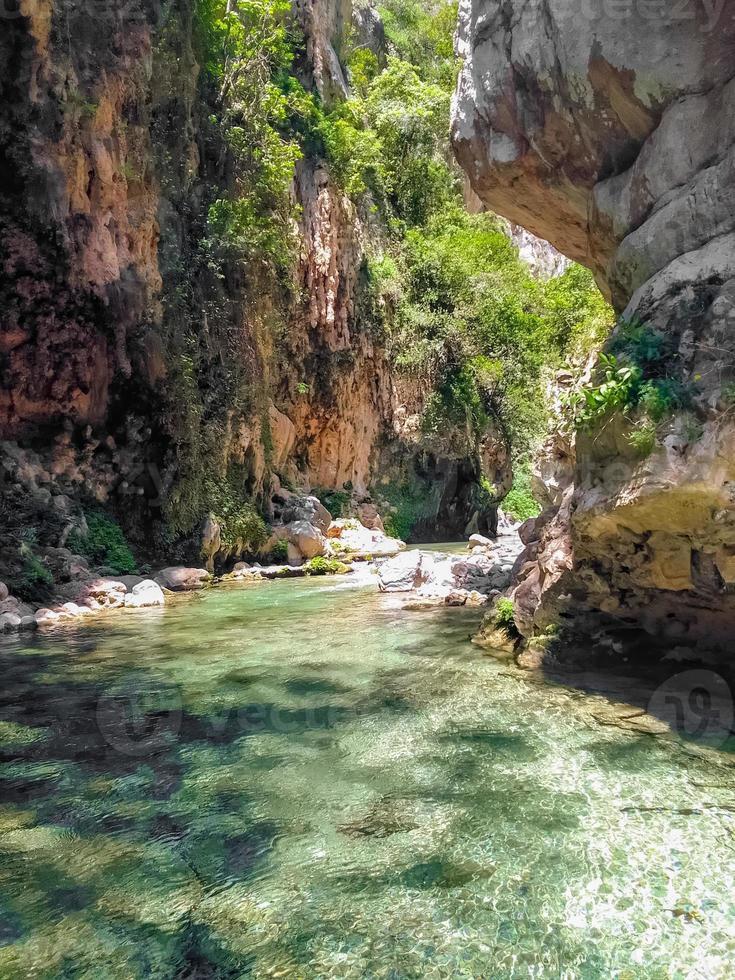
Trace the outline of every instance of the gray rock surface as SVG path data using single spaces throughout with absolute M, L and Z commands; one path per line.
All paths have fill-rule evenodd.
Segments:
M 295 520 L 285 525 L 289 543 L 298 551 L 302 558 L 309 559 L 326 554 L 327 548 L 327 539 L 320 529 L 306 520 Z
M 281 519 L 284 524 L 288 524 L 299 521 L 309 523 L 325 534 L 332 520 L 332 516 L 315 496 L 304 496 L 293 494 L 288 499 L 281 513 Z
M 571 615 L 582 633 L 636 626 L 652 640 L 728 649 L 735 619 L 735 418 L 729 405 L 735 374 L 735 5 L 686 3 L 678 17 L 670 6 L 645 3 L 589 3 L 461 0 L 459 46 L 464 61 L 453 111 L 453 144 L 459 161 L 485 205 L 551 242 L 567 255 L 589 266 L 617 311 L 661 340 L 665 353 L 660 371 L 687 390 L 691 404 L 671 413 L 656 428 L 654 448 L 646 458 L 630 449 L 630 424 L 622 419 L 588 435 L 559 439 L 541 467 L 550 513 L 525 533 L 528 548 L 514 593 L 519 628 L 527 635 L 542 631 L 562 614 Z
M 202 588 L 208 583 L 210 576 L 206 569 L 173 566 L 161 570 L 155 577 L 155 582 L 162 588 L 177 592 L 193 591 Z

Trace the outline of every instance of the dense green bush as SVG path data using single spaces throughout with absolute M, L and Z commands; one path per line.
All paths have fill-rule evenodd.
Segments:
M 517 521 L 524 521 L 537 516 L 541 509 L 532 492 L 530 466 L 527 460 L 523 460 L 516 468 L 512 487 L 502 502 L 502 509 L 508 516 Z
M 518 631 L 515 622 L 514 604 L 512 600 L 506 597 L 501 597 L 496 602 L 493 613 L 493 620 L 495 627 L 504 631 L 511 636 L 518 636 Z
M 351 491 L 346 489 L 315 489 L 314 494 L 334 518 L 339 518 L 344 517 L 351 499 Z
M 571 393 L 566 400 L 574 424 L 579 430 L 592 431 L 605 419 L 619 412 L 637 423 L 629 438 L 632 447 L 642 455 L 648 455 L 655 444 L 655 426 L 674 413 L 690 408 L 696 388 L 667 373 L 676 367 L 676 356 L 670 339 L 639 321 L 622 321 L 606 352 L 600 355 L 596 371 L 590 383 Z
M 406 482 L 404 483 L 393 483 L 381 485 L 378 491 L 385 531 L 391 537 L 404 541 L 410 541 L 415 527 L 425 514 L 427 506 L 426 493 L 419 487 Z M 385 509 L 385 504 L 389 506 L 389 510 Z
M 223 548 L 231 552 L 240 551 L 250 553 L 256 552 L 268 539 L 268 529 L 264 520 L 242 488 L 244 484 L 241 473 L 236 467 L 227 478 L 220 480 L 208 479 L 204 485 L 205 492 L 209 507 L 221 530 L 221 540 Z
M 322 556 L 315 556 L 306 563 L 304 567 L 307 574 L 318 576 L 330 574 L 343 574 L 349 571 L 349 566 L 334 558 L 326 558 Z
M 311 102 L 290 74 L 295 40 L 291 30 L 291 8 L 288 0 L 196 0 L 195 17 L 197 51 L 209 86 L 208 100 L 213 110 L 207 122 L 229 152 L 233 179 L 230 193 L 213 201 L 209 208 L 206 247 L 216 261 L 246 258 L 268 264 L 285 275 L 289 269 L 295 249 L 291 219 L 292 208 L 289 193 L 295 163 L 303 153 L 298 141 L 286 126 L 289 116 L 311 111 Z
M 86 534 L 79 531 L 73 532 L 69 539 L 69 548 L 86 558 L 93 564 L 107 567 L 118 574 L 134 574 L 137 570 L 137 564 L 123 533 L 118 524 L 107 515 L 101 512 L 93 512 L 85 515 L 88 530 Z
M 7 583 L 13 595 L 27 602 L 42 602 L 50 599 L 54 582 L 53 575 L 28 545 L 21 545 L 21 568 L 16 574 L 9 576 Z
M 269 557 L 270 561 L 274 564 L 280 564 L 286 562 L 288 555 L 288 542 L 284 539 L 278 539 L 274 544 L 270 552 Z

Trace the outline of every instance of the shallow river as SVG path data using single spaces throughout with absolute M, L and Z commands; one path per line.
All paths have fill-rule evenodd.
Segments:
M 515 669 L 484 655 L 467 641 L 480 615 L 463 609 L 408 614 L 367 586 L 321 578 L 218 589 L 162 610 L 121 614 L 100 625 L 3 642 L 0 656 L 0 978 L 485 978 L 732 977 L 735 973 L 735 758 L 724 750 L 703 752 L 678 739 L 636 734 L 594 720 L 602 701 L 573 690 L 531 682 Z

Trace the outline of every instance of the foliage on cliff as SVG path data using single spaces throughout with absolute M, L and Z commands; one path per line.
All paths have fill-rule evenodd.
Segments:
M 517 457 L 525 454 L 545 423 L 544 375 L 569 357 L 582 354 L 605 335 L 611 324 L 609 311 L 588 271 L 573 265 L 562 276 L 545 282 L 534 277 L 509 239 L 500 220 L 489 214 L 470 215 L 463 202 L 462 182 L 448 150 L 449 107 L 457 70 L 452 44 L 457 4 L 440 1 L 426 5 L 413 0 L 385 0 L 381 9 L 392 54 L 384 71 L 365 72 L 365 56 L 359 48 L 354 54 L 359 70 L 358 91 L 344 111 L 362 131 L 362 144 L 371 146 L 376 167 L 363 170 L 363 186 L 369 189 L 388 222 L 392 234 L 386 246 L 372 254 L 374 288 L 384 296 L 384 308 L 391 312 L 388 341 L 395 366 L 431 392 L 423 420 L 426 431 L 440 431 L 448 425 L 464 427 L 478 437 L 491 417 L 500 421 Z M 361 186 L 353 172 L 346 187 Z
M 200 183 L 195 214 L 172 181 L 170 197 L 189 223 L 187 239 L 170 248 L 166 308 L 172 450 L 181 470 L 166 517 L 174 534 L 187 534 L 213 505 L 207 471 L 227 481 L 224 434 L 234 416 L 262 417 L 269 392 L 267 360 L 288 324 L 295 283 L 293 271 L 299 243 L 291 186 L 297 161 L 303 157 L 325 161 L 335 181 L 354 199 L 369 228 L 364 294 L 358 304 L 363 326 L 387 346 L 394 368 L 428 393 L 422 426 L 427 433 L 460 427 L 472 445 L 491 420 L 499 421 L 517 456 L 525 453 L 543 424 L 543 373 L 606 326 L 606 310 L 588 274 L 575 266 L 559 279 L 545 284 L 532 276 L 494 216 L 468 214 L 462 199 L 462 180 L 452 161 L 448 140 L 450 103 L 458 68 L 453 52 L 455 3 L 388 0 L 381 6 L 388 42 L 387 54 L 357 43 L 348 30 L 342 50 L 352 95 L 325 105 L 297 68 L 306 48 L 288 0 L 194 0 L 194 55 L 198 64 Z M 175 51 L 170 64 L 182 64 Z

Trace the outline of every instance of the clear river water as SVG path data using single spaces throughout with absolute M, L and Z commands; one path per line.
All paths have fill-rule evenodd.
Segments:
M 482 613 L 461 608 L 406 613 L 368 581 L 311 579 L 218 588 L 162 609 L 121 613 L 100 623 L 2 641 L 0 652 L 0 977 L 5 978 L 402 978 L 730 978 L 735 975 L 735 770 L 729 744 L 706 752 L 676 736 L 658 737 L 600 722 L 604 698 L 533 680 L 470 644 Z

